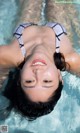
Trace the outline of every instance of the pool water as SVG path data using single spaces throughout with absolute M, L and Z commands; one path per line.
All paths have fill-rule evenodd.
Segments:
M 18 1 L 20 0 L 15 1 L 17 0 L 10 0 L 8 1 L 4 0 L 0 0 L 0 44 L 6 44 L 10 43 L 11 39 L 12 39 L 13 31 L 17 21 L 18 17 L 15 16 L 18 16 L 19 10 L 19 6 L 21 6 L 17 3 L 20 3 Z
M 0 120 L 0 128 L 2 124 L 3 125 L 8 126 L 8 133 L 80 133 L 80 78 L 67 72 L 62 72 L 63 77 L 64 81 L 64 86 L 61 97 L 54 109 L 51 113 L 45 116 L 43 116 L 32 122 L 29 122 L 24 118 L 18 114 L 15 113 L 14 110 L 12 110 L 9 116 L 4 120 Z M 6 2 L 6 0 L 0 0 L 0 44 L 5 44 L 10 43 L 10 42 L 12 39 L 12 34 L 14 29 L 16 25 L 17 20 L 17 16 L 19 12 L 19 7 L 18 0 L 16 3 L 16 0 L 10 0 Z M 79 38 L 73 28 L 74 35 L 73 33 L 73 37 L 74 47 L 77 52 L 80 53 L 80 49 Z M 45 23 L 44 9 L 42 11 L 42 18 L 41 23 Z M 77 9 L 80 14 L 80 7 L 79 9 L 80 4 L 77 4 L 75 5 L 76 11 Z M 0 99 L 2 105 L 6 106 L 5 103 L 5 101 Z M 45 6 L 45 0 L 43 0 L 43 9 Z M 80 16 L 78 16 L 78 19 L 80 19 Z M 8 104 L 9 100 L 8 103 L 6 100 L 6 104 Z M 75 45 L 76 44 L 78 45 Z

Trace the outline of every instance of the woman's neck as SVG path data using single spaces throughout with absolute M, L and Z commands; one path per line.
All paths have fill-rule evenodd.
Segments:
M 45 54 L 49 59 L 49 60 L 53 61 L 53 55 L 55 51 L 56 50 L 52 49 L 53 48 L 46 44 L 38 44 L 40 45 L 36 45 L 32 46 L 29 50 L 28 48 L 28 52 L 26 54 L 26 59 L 27 57 L 27 56 L 31 55 L 35 55 L 33 54 L 37 53 L 40 54 L 38 53 Z

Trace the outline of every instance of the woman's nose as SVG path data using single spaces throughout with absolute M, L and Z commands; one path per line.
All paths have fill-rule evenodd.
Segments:
M 33 70 L 33 72 L 37 81 L 41 81 L 44 71 L 41 69 L 37 68 Z
M 34 68 L 33 70 L 34 74 L 38 74 L 36 73 L 40 72 L 42 71 L 38 68 Z
M 35 74 L 41 73 L 39 74 L 43 73 L 45 68 L 44 68 L 40 66 L 41 67 L 37 66 L 39 67 L 35 67 L 34 66 L 33 71 Z

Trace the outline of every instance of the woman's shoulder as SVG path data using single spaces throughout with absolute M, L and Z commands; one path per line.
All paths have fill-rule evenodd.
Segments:
M 64 34 L 61 39 L 60 46 L 60 52 L 64 54 L 64 56 L 66 56 L 74 52 L 74 50 L 73 45 L 68 36 Z

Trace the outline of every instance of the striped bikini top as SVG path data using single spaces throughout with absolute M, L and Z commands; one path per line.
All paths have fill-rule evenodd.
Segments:
M 44 25 L 50 27 L 51 27 L 55 33 L 56 39 L 56 45 L 55 43 L 56 47 L 56 53 L 59 53 L 60 49 L 60 42 L 61 38 L 63 35 L 63 34 L 67 35 L 66 29 L 60 24 L 58 23 L 54 23 L 50 22 Z M 38 24 L 30 23 L 23 23 L 25 24 L 20 24 L 16 30 L 15 31 L 13 35 L 18 39 L 19 45 L 20 46 L 23 57 L 25 58 L 26 51 L 24 46 L 23 37 L 22 39 L 23 30 L 28 27 L 33 25 L 37 25 Z

